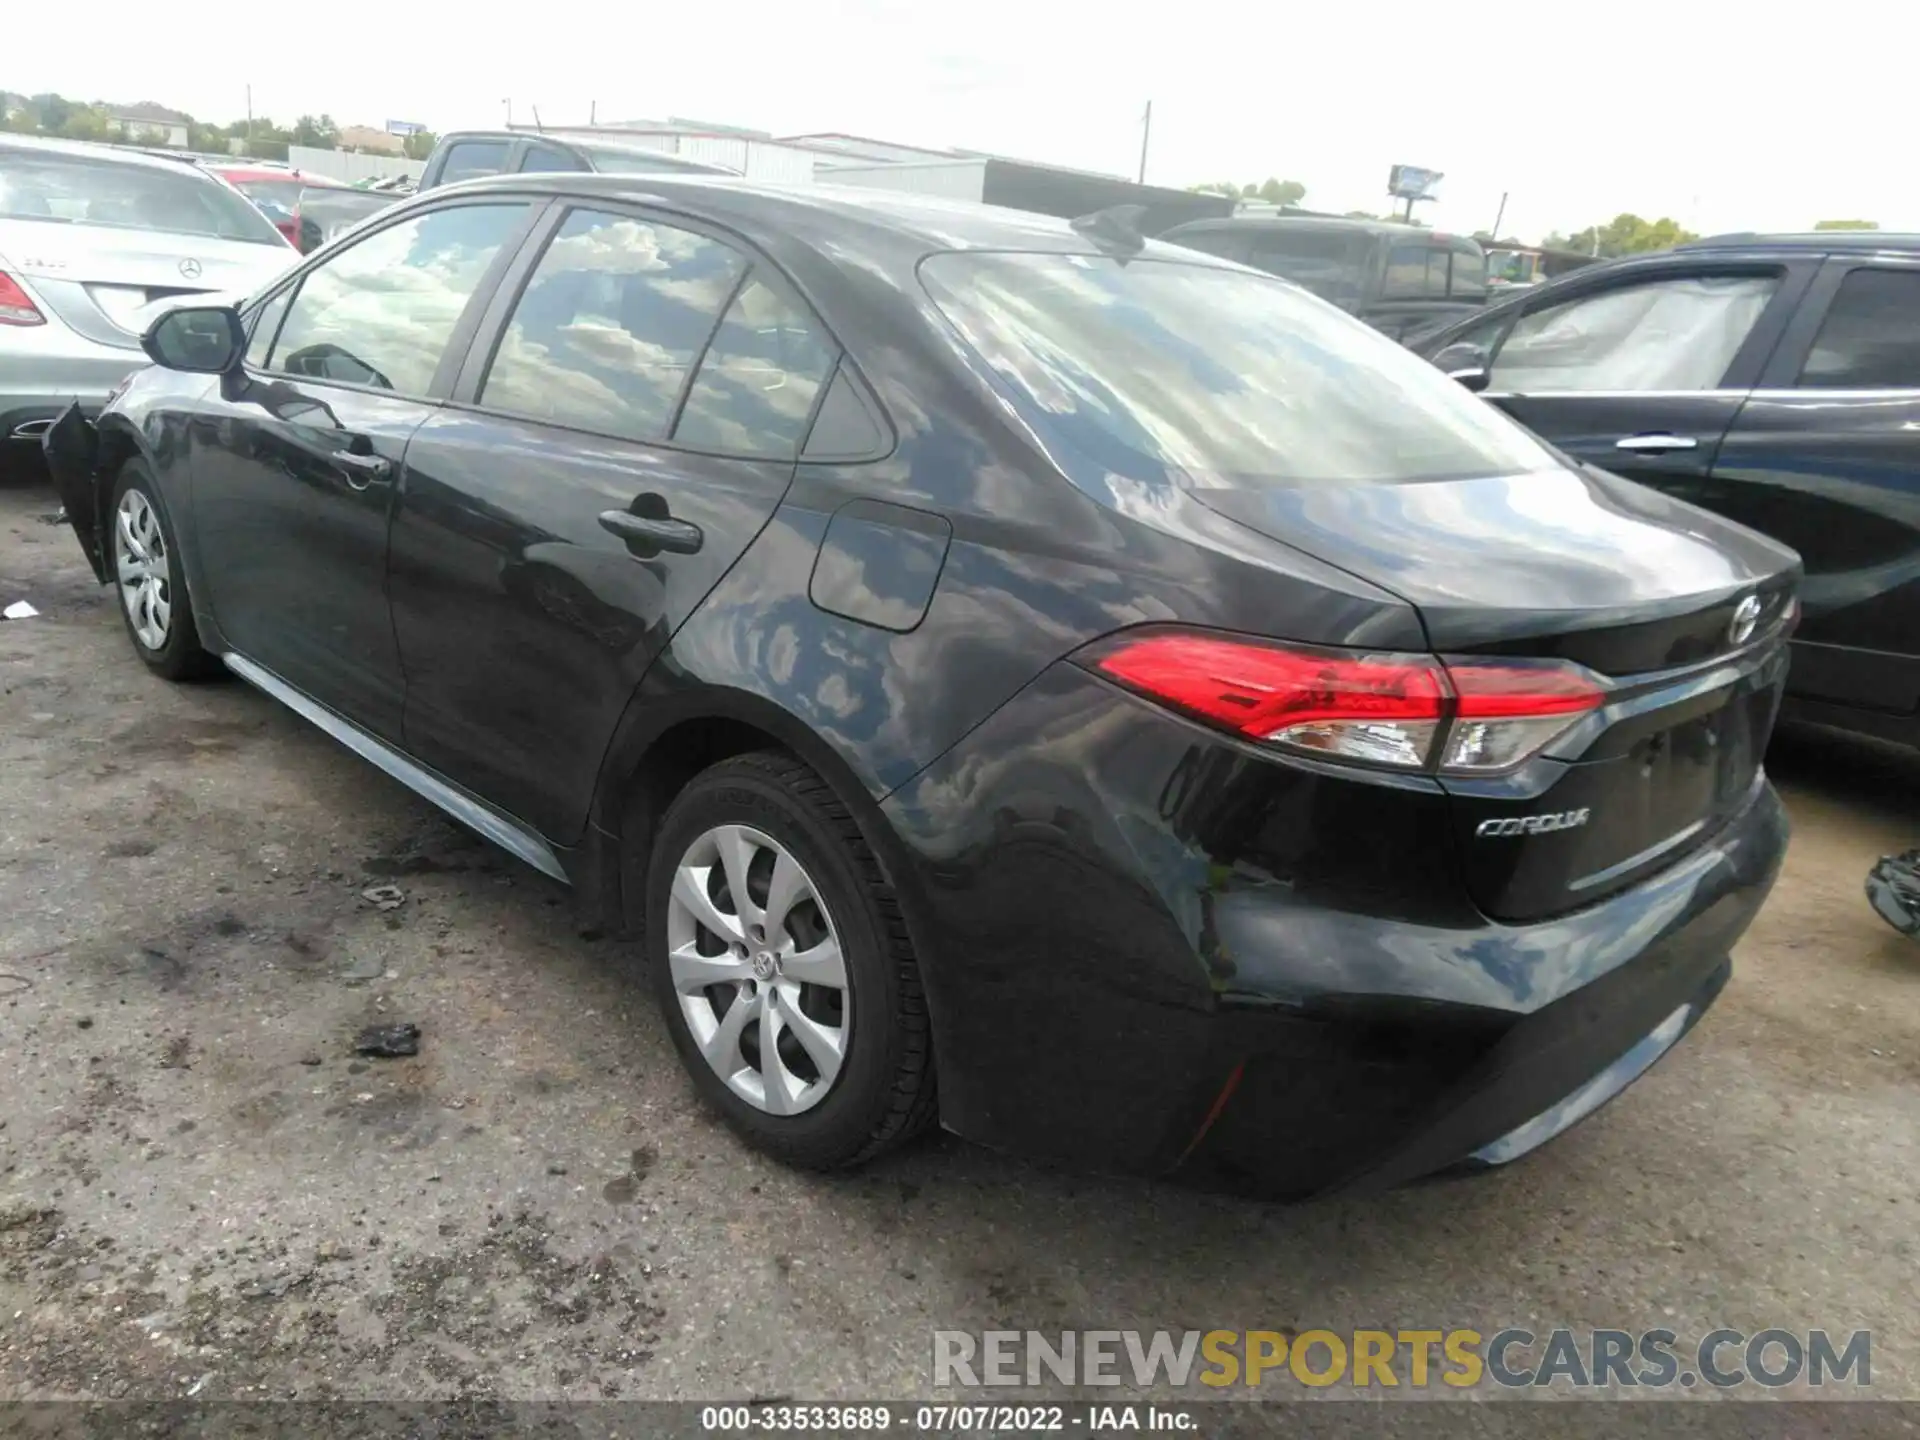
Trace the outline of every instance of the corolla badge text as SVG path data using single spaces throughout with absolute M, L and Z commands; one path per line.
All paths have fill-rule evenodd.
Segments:
M 1533 835 L 1577 828 L 1586 824 L 1590 816 L 1590 808 L 1584 807 L 1578 809 L 1527 816 L 1492 819 L 1481 822 L 1474 831 L 1477 838 L 1488 838 Z

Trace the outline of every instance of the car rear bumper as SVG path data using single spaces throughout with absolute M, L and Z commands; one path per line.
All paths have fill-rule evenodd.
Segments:
M 1518 1158 L 1618 1093 L 1681 1038 L 1726 983 L 1729 951 L 1768 894 L 1787 842 L 1785 810 L 1764 780 L 1714 838 L 1639 885 L 1574 913 L 1523 926 L 1491 922 L 1464 900 L 1443 797 L 1413 782 L 1360 781 L 1331 767 L 1281 762 L 1174 718 L 1061 664 L 883 805 L 907 851 L 913 915 L 935 1029 L 945 1123 L 988 1144 L 1280 1197 L 1380 1187 Z
M 36 441 L 51 422 L 71 403 L 78 401 L 89 417 L 98 413 L 110 391 L 130 374 L 149 363 L 141 352 L 95 344 L 54 321 L 43 326 L 11 328 L 0 332 L 0 440 Z

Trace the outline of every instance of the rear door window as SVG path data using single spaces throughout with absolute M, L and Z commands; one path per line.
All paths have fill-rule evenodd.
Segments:
M 694 232 L 625 214 L 578 209 L 570 213 L 537 262 L 496 349 L 478 397 L 479 404 L 544 421 L 638 441 L 665 439 L 689 378 L 747 268 L 745 258 L 728 246 Z
M 1717 388 L 1778 287 L 1779 276 L 1687 276 L 1670 277 L 1603 290 L 1530 311 L 1516 321 L 1494 360 L 1488 389 L 1517 394 L 1592 391 L 1703 391 Z
M 1255 267 L 1291 281 L 1333 303 L 1351 310 L 1361 302 L 1367 254 L 1364 238 L 1351 231 L 1278 227 L 1253 234 L 1248 260 Z
M 995 375 L 1024 422 L 1095 474 L 1157 480 L 1177 477 L 1198 486 L 1333 486 L 1509 475 L 1553 467 L 1554 460 L 1527 432 L 1400 345 L 1284 284 L 1251 273 L 1194 263 L 1087 256 L 962 252 L 934 255 L 920 266 L 925 288 Z
M 457 142 L 449 148 L 440 177 L 441 183 L 452 183 L 464 179 L 502 173 L 506 167 L 509 148 L 508 142 L 496 140 L 471 140 Z
M 730 453 L 786 457 L 797 454 L 818 394 L 837 358 L 835 350 L 804 310 L 775 281 L 756 272 L 739 290 L 703 358 L 672 436 L 687 447 Z
M 1423 243 L 1395 244 L 1389 251 L 1381 295 L 1383 300 L 1407 300 L 1445 297 L 1446 289 L 1446 252 Z M 1432 263 L 1438 259 L 1438 276 L 1431 275 Z
M 1451 299 L 1477 301 L 1485 298 L 1488 286 L 1487 256 L 1478 247 L 1461 245 L 1453 247 L 1448 253 L 1449 269 L 1448 282 L 1444 293 Z
M 1849 389 L 1920 389 L 1920 271 L 1862 268 L 1849 272 L 1839 287 L 1805 361 L 1798 383 L 1800 388 Z

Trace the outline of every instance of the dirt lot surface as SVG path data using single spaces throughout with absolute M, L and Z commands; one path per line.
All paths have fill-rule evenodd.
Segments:
M 177 688 L 146 675 L 127 646 L 111 593 L 93 585 L 46 489 L 0 486 L 0 604 L 26 598 L 44 613 L 0 631 L 0 1397 L 904 1397 L 927 1393 L 934 1328 L 1627 1327 L 1872 1330 L 1874 1393 L 1919 1399 L 1920 949 L 1870 915 L 1860 881 L 1875 856 L 1920 841 L 1920 760 L 1820 735 L 1787 736 L 1772 761 L 1797 829 L 1783 882 L 1737 954 L 1736 979 L 1699 1031 L 1627 1097 L 1527 1162 L 1489 1179 L 1287 1209 L 1027 1165 L 942 1137 L 848 1179 L 803 1177 L 754 1158 L 696 1106 L 661 1023 L 620 947 L 579 935 L 564 890 L 475 840 L 290 713 L 239 683 Z M 366 1023 L 404 1021 L 425 1032 L 416 1059 L 357 1061 L 350 1039 Z M 364 897 L 381 884 L 403 892 L 393 909 Z

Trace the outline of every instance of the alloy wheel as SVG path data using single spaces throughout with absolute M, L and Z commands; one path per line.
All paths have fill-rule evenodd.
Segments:
M 142 645 L 153 652 L 165 649 L 171 630 L 171 604 L 168 557 L 158 515 L 147 497 L 138 489 L 128 489 L 122 497 L 117 511 L 115 529 L 115 565 L 122 603 L 131 626 Z
M 768 835 L 744 825 L 721 825 L 701 833 L 684 852 L 674 873 L 666 916 L 669 975 L 684 1018 L 703 1057 L 730 1090 L 761 1111 L 781 1117 L 799 1114 L 819 1103 L 831 1088 L 848 1052 L 853 1016 L 847 971 L 834 924 L 812 878 L 788 850 Z

